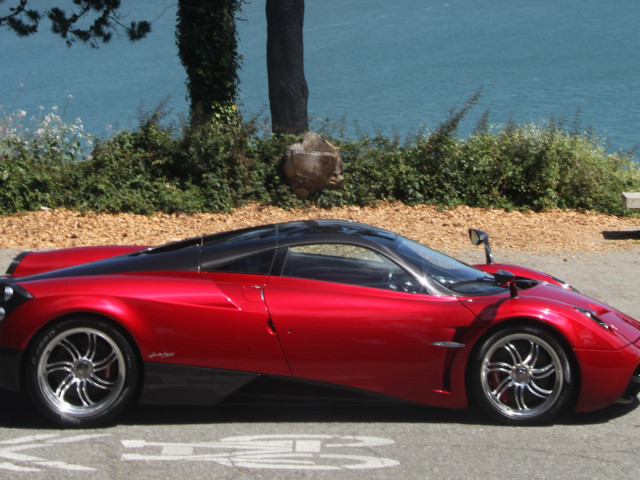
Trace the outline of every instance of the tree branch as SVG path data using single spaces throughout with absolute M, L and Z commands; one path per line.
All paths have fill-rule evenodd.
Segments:
M 131 42 L 144 38 L 151 30 L 151 21 L 133 21 L 128 25 L 122 23 L 120 13 L 120 0 L 74 0 L 76 9 L 68 15 L 64 10 L 55 6 L 43 12 L 51 23 L 51 28 L 53 32 L 63 38 L 69 47 L 77 41 L 86 43 L 95 48 L 110 41 L 114 33 L 124 32 Z M 20 36 L 27 36 L 37 33 L 42 15 L 40 11 L 28 8 L 29 0 L 0 0 L 0 6 L 7 1 L 16 1 L 17 5 L 9 8 L 9 12 L 4 15 L 0 14 L 0 27 L 6 26 Z

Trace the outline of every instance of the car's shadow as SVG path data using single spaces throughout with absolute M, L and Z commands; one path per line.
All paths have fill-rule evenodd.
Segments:
M 475 425 L 495 425 L 496 422 L 479 412 L 469 409 L 462 410 L 431 407 L 413 404 L 346 405 L 342 404 L 307 404 L 303 402 L 282 404 L 256 402 L 228 402 L 212 407 L 152 407 L 136 406 L 120 417 L 118 424 L 140 425 L 167 424 L 247 423 L 389 423 L 423 423 L 444 424 L 449 423 Z M 580 413 L 567 413 L 555 419 L 554 425 L 580 425 L 605 423 L 628 414 L 639 406 L 637 401 L 629 405 L 614 405 L 596 412 Z
M 305 399 L 283 402 L 254 399 L 232 399 L 215 406 L 150 406 L 134 405 L 121 414 L 113 424 L 106 426 L 215 424 L 246 423 L 416 423 L 482 425 L 496 425 L 491 419 L 472 410 L 459 410 L 429 407 L 415 404 L 327 403 L 310 402 Z M 30 402 L 21 395 L 4 393 L 0 399 L 0 428 L 27 429 L 48 429 L 55 428 L 38 414 Z M 638 408 L 638 400 L 626 405 L 615 404 L 599 411 L 586 413 L 567 413 L 555 419 L 554 425 L 584 425 L 605 423 L 628 414 Z

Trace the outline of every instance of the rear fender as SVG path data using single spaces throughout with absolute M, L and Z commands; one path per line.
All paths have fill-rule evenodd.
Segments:
M 7 275 L 14 277 L 23 277 L 60 269 L 126 254 L 141 250 L 146 247 L 136 246 L 100 246 L 96 247 L 83 247 L 33 252 L 23 252 L 15 257 L 7 271 Z

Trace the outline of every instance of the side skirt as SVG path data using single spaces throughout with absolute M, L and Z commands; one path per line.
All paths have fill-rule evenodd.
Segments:
M 179 365 L 144 362 L 145 379 L 139 402 L 144 405 L 213 405 L 220 402 L 259 376 L 257 373 L 240 372 Z
M 182 405 L 205 406 L 217 404 L 228 398 L 231 404 L 258 403 L 270 405 L 378 405 L 382 404 L 409 405 L 413 403 L 404 400 L 354 388 L 295 378 L 267 375 L 257 373 L 216 369 L 150 362 L 145 362 L 145 380 L 139 400 L 140 405 Z

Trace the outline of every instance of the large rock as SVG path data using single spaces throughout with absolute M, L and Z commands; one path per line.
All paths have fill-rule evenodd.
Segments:
M 288 147 L 285 156 L 285 175 L 291 188 L 299 198 L 305 199 L 311 194 L 326 188 L 342 185 L 343 162 L 339 149 L 323 139 L 319 134 L 308 132 L 304 136 L 302 141 L 295 143 Z

